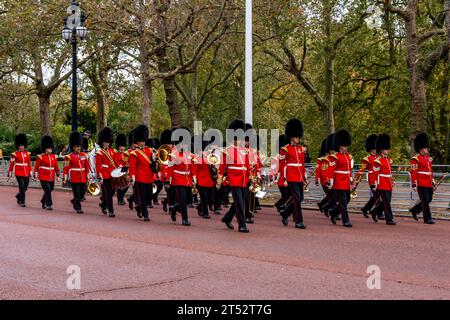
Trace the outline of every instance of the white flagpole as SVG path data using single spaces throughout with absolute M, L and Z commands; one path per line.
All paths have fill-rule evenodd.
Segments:
M 252 23 L 252 0 L 246 0 L 246 19 L 245 48 L 245 123 L 253 124 L 253 65 L 253 51 L 252 44 L 253 46 Z

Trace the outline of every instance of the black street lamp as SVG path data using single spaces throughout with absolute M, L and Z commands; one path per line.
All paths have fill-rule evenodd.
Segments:
M 74 0 L 72 0 L 72 4 L 68 7 L 67 12 L 70 16 L 64 19 L 64 27 L 62 31 L 62 35 L 68 44 L 70 41 L 72 45 L 72 120 L 72 131 L 78 131 L 77 99 L 77 46 L 78 42 L 77 39 L 84 40 L 87 34 L 87 29 L 84 24 L 86 18 L 85 14 L 81 10 L 78 3 Z

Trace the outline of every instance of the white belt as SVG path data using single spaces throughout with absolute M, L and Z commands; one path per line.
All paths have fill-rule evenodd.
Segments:
M 417 172 L 419 174 L 426 175 L 430 175 L 433 173 L 429 172 Z
M 81 171 L 79 172 L 84 171 L 85 171 L 85 168 L 71 168 L 70 171 Z
M 109 165 L 102 164 L 102 167 L 105 168 L 109 168 Z
M 368 171 L 369 174 L 373 174 L 375 172 L 373 171 Z
M 190 175 L 190 171 L 182 171 L 174 170 L 173 172 L 178 174 L 185 175 Z
M 49 170 L 53 170 L 56 168 L 52 167 L 40 166 L 39 169 Z
M 301 167 L 304 165 L 300 163 L 290 163 L 288 164 L 287 165 L 287 166 L 294 167 Z
M 232 166 L 228 167 L 228 169 L 237 170 L 245 171 L 248 169 L 245 167 L 241 167 Z
M 17 163 L 14 165 L 19 166 L 28 166 L 28 164 L 24 163 Z
M 335 173 L 342 174 L 349 174 L 352 172 L 348 171 L 335 171 Z
M 379 174 L 380 177 L 390 178 L 393 176 L 390 174 Z

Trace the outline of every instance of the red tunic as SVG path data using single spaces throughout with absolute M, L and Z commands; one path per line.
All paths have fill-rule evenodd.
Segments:
M 30 177 L 32 169 L 30 155 L 31 154 L 27 151 L 17 151 L 11 154 L 11 155 L 9 168 L 8 173 L 14 171 L 15 176 L 20 177 Z
M 117 166 L 114 160 L 115 156 L 115 151 L 111 148 L 106 149 L 108 150 L 102 149 L 96 152 L 96 170 L 99 177 L 103 179 L 110 179 L 111 177 L 111 173 Z
M 196 161 L 195 159 L 195 155 L 189 152 L 185 152 L 175 151 L 169 158 L 168 173 L 168 177 L 171 182 L 171 185 L 176 186 L 192 186 L 192 180 L 195 176 L 194 167 Z
M 381 190 L 392 191 L 393 184 L 392 175 L 392 167 L 391 169 L 392 160 L 387 157 L 378 157 L 374 162 L 373 168 L 375 179 L 375 185 L 377 190 Z
M 71 153 L 65 156 L 64 161 L 65 159 L 65 166 L 63 172 L 64 176 L 69 175 L 70 182 L 75 183 L 87 183 L 87 179 L 89 172 L 89 162 L 87 156 L 84 152 L 80 152 L 79 154 Z
M 356 179 L 360 179 L 358 178 L 363 175 L 366 170 L 368 171 L 368 182 L 370 186 L 374 186 L 376 181 L 376 179 L 373 168 L 374 166 L 374 162 L 378 157 L 377 155 L 373 155 L 371 154 L 366 157 L 362 159 L 362 165 L 360 169 L 356 175 Z
M 60 175 L 60 171 L 56 155 L 54 154 L 45 154 L 45 153 L 38 156 L 34 168 L 34 174 L 38 173 L 38 177 L 40 181 L 54 182 L 56 177 Z
M 316 161 L 316 167 L 315 176 L 315 180 L 317 183 L 321 183 L 321 170 L 323 161 L 322 158 L 318 158 Z
M 304 182 L 306 179 L 305 173 L 306 175 L 304 164 L 305 166 L 305 159 L 304 150 L 302 146 L 298 145 L 288 144 L 281 149 L 280 154 L 280 167 L 284 172 L 284 176 L 287 182 Z
M 144 147 L 143 149 L 137 149 L 130 152 L 130 163 L 129 174 L 132 180 L 134 180 L 139 183 L 144 183 L 148 184 L 154 182 L 154 174 L 151 168 L 151 164 L 153 155 L 152 149 L 148 147 Z
M 247 149 L 243 147 L 239 146 L 231 146 L 226 148 L 225 152 L 223 153 L 219 169 L 218 181 L 221 181 L 223 176 L 226 174 L 227 176 L 227 181 L 230 187 L 235 187 L 246 188 L 248 183 L 251 171 L 248 153 Z
M 206 153 L 203 153 L 203 157 L 202 161 L 197 161 L 197 162 L 194 166 L 194 174 L 196 175 L 198 184 L 200 187 L 204 187 L 209 188 L 214 186 L 215 185 L 214 181 L 212 177 L 210 165 L 208 163 L 206 159 L 207 159 L 208 153 L 204 152 Z
M 412 158 L 410 162 L 411 168 L 410 167 L 411 183 L 414 186 L 433 188 L 433 178 L 432 163 L 433 159 L 428 155 L 424 156 L 419 154 Z
M 320 178 L 320 182 L 322 186 L 326 186 L 329 182 L 330 178 L 329 177 L 329 170 L 330 162 L 327 155 L 321 158 Z
M 114 155 L 114 161 L 117 167 L 121 166 L 124 167 L 129 167 L 129 160 L 130 156 L 128 152 L 127 151 L 123 152 L 119 151 L 116 151 Z
M 330 156 L 329 159 L 330 160 L 329 173 L 330 182 L 333 186 L 333 189 L 338 190 L 351 190 L 352 172 L 352 156 L 348 153 L 343 153 L 339 152 Z

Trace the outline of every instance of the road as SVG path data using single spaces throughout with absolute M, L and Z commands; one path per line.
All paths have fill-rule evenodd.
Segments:
M 256 224 L 250 226 L 249 235 L 227 230 L 216 215 L 210 220 L 200 219 L 194 210 L 190 211 L 192 226 L 187 228 L 172 222 L 159 206 L 152 210 L 150 224 L 138 220 L 134 213 L 123 207 L 117 210 L 115 219 L 103 216 L 98 208 L 97 199 L 89 198 L 84 204 L 85 215 L 76 215 L 69 204 L 70 192 L 55 192 L 55 210 L 51 212 L 42 210 L 39 201 L 41 194 L 39 190 L 28 190 L 27 208 L 19 208 L 15 202 L 15 187 L 0 187 L 0 299 L 450 299 L 450 221 L 440 221 L 434 226 L 425 225 L 408 218 L 397 218 L 398 225 L 394 227 L 374 223 L 358 215 L 350 216 L 355 228 L 349 229 L 333 225 L 317 211 L 304 212 L 308 230 L 300 230 L 282 226 L 279 218 L 272 208 L 265 208 L 256 216 Z M 379 266 L 381 273 L 381 289 L 369 290 L 367 286 L 367 268 L 372 265 Z M 69 290 L 66 283 L 69 276 L 66 272 L 69 266 L 79 266 L 81 289 Z

